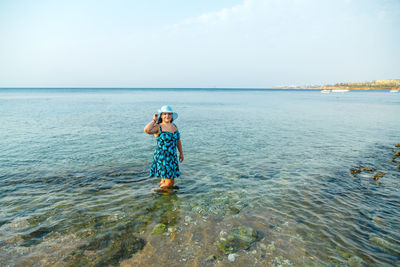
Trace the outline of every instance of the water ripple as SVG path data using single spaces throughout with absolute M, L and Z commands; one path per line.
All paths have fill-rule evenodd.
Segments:
M 4 98 L 2 104 L 0 145 L 4 148 L 0 155 L 0 256 L 7 265 L 78 265 L 88 261 L 116 264 L 123 261 L 128 265 L 161 265 L 150 262 L 148 255 L 171 255 L 172 265 L 179 265 L 183 255 L 199 265 L 210 265 L 206 258 L 213 254 L 228 261 L 215 244 L 236 226 L 253 227 L 261 235 L 248 249 L 236 252 L 238 261 L 245 265 L 256 265 L 256 260 L 266 266 L 281 264 L 343 266 L 359 263 L 365 265 L 397 264 L 400 260 L 400 179 L 399 168 L 390 162 L 400 127 L 396 114 L 400 112 L 397 105 L 387 106 L 388 96 L 381 93 L 344 95 L 340 98 L 321 98 L 318 92 L 297 93 L 267 92 L 209 92 L 171 91 L 161 97 L 145 91 L 109 91 L 62 92 L 62 97 L 18 97 Z M 169 101 L 180 113 L 178 124 L 183 140 L 186 161 L 181 165 L 182 175 L 177 181 L 178 187 L 168 193 L 154 192 L 159 180 L 147 177 L 154 147 L 154 139 L 141 132 L 151 113 L 159 107 L 159 101 Z M 373 168 L 387 173 L 378 182 L 373 179 L 373 172 L 352 176 L 349 172 L 353 165 Z M 163 231 L 161 235 L 152 234 L 158 225 Z

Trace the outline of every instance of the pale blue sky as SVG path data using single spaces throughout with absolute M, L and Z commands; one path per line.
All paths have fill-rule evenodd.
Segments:
M 222 0 L 218 1 L 150 0 L 146 1 L 124 0 L 58 0 L 0 0 L 0 87 L 219 87 L 264 88 L 282 85 L 322 84 L 344 82 L 368 81 L 378 79 L 400 79 L 400 0 Z

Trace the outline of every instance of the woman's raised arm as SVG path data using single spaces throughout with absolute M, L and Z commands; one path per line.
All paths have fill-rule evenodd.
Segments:
M 153 120 L 147 124 L 144 128 L 144 132 L 148 134 L 154 134 L 158 133 L 159 129 L 158 125 L 156 123 L 158 116 L 158 114 L 154 114 L 153 116 Z

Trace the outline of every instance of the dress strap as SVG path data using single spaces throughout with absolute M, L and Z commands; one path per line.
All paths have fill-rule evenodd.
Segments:
M 160 132 L 162 132 L 163 131 L 161 125 L 159 123 Z

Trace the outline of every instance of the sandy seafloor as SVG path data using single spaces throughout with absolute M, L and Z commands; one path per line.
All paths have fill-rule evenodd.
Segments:
M 325 94 L 310 90 L 119 89 L 0 89 L 0 96 L 0 261 L 1 266 L 290 266 L 400 266 L 400 157 L 395 156 L 400 147 L 394 146 L 400 143 L 400 95 L 382 91 L 363 91 Z M 180 165 L 182 176 L 176 180 L 177 188 L 168 193 L 154 192 L 159 180 L 147 177 L 155 146 L 154 138 L 143 133 L 143 126 L 150 121 L 153 113 L 163 104 L 169 104 L 180 114 L 176 122 L 181 135 L 186 160 Z M 383 175 L 375 180 L 379 172 Z

